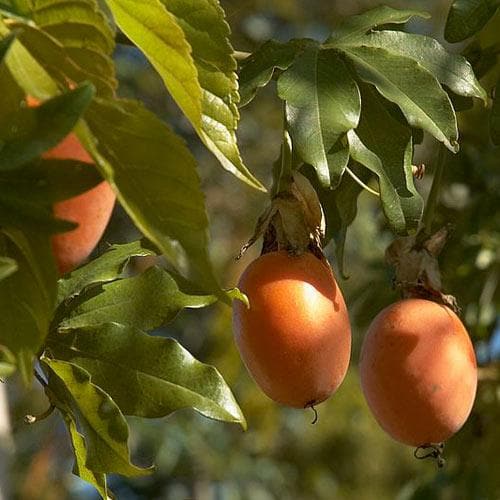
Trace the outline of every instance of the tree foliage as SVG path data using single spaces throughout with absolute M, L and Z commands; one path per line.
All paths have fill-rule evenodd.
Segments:
M 477 79 L 494 66 L 497 52 L 476 37 L 473 58 L 451 53 L 433 37 L 405 32 L 402 25 L 413 18 L 428 19 L 426 12 L 382 6 L 344 20 L 325 40 L 295 39 L 285 42 L 268 40 L 237 65 L 225 13 L 217 0 L 132 1 L 128 0 L 21 0 L 0 3 L 0 377 L 8 377 L 18 371 L 27 387 L 36 371 L 47 396 L 66 424 L 75 456 L 74 473 L 94 486 L 103 498 L 110 498 L 106 475 L 138 476 L 152 472 L 131 463 L 126 415 L 157 419 L 187 407 L 209 418 L 246 427 L 246 420 L 227 383 L 215 367 L 196 360 L 177 340 L 154 335 L 156 329 L 174 320 L 181 310 L 207 307 L 218 301 L 246 300 L 236 289 L 224 290 L 210 257 L 209 222 L 197 161 L 183 137 L 139 101 L 119 97 L 113 52 L 117 41 L 135 45 L 156 71 L 169 94 L 204 146 L 226 170 L 251 189 L 266 192 L 265 186 L 243 161 L 236 136 L 241 112 L 274 79 L 283 110 L 283 148 L 270 191 L 275 194 L 295 169 L 303 171 L 315 186 L 326 216 L 325 243 L 334 239 L 338 267 L 343 275 L 347 231 L 358 214 L 358 199 L 364 191 L 376 196 L 389 230 L 400 237 L 416 233 L 423 225 L 424 200 L 415 183 L 413 153 L 424 132 L 453 154 L 463 145 L 459 103 L 481 101 L 492 144 L 500 144 L 499 83 L 491 101 L 489 80 L 485 86 Z M 74 223 L 53 218 L 52 205 L 86 191 L 104 179 L 110 183 L 120 203 L 145 239 L 110 247 L 99 256 L 65 276 L 58 277 L 51 249 L 51 235 L 73 229 Z M 497 12 L 498 2 L 456 0 L 451 7 L 444 34 L 448 42 L 463 41 L 479 32 Z M 40 157 L 73 130 L 95 162 L 95 169 L 70 160 L 48 160 Z M 152 258 L 158 264 L 131 276 L 130 259 Z M 26 98 L 41 101 L 38 107 L 29 106 Z M 470 146 L 462 155 L 475 155 Z

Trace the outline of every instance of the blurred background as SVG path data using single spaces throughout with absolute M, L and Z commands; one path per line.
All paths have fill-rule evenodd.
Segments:
M 133 456 L 137 464 L 158 464 L 154 475 L 136 480 L 112 477 L 109 485 L 119 499 L 211 500 L 334 499 L 454 499 L 500 499 L 500 330 L 498 326 L 500 295 L 498 284 L 500 268 L 500 172 L 498 149 L 491 147 L 486 130 L 486 111 L 478 104 L 460 115 L 461 153 L 449 158 L 436 227 L 450 221 L 454 226 L 453 235 L 441 258 L 445 292 L 456 295 L 481 363 L 479 389 L 473 413 L 462 430 L 445 445 L 446 468 L 438 470 L 433 462 L 414 460 L 413 449 L 396 443 L 383 433 L 369 412 L 361 392 L 357 368 L 359 350 L 365 330 L 378 311 L 398 298 L 391 284 L 392 274 L 383 261 L 384 250 L 392 239 L 375 198 L 364 192 L 360 197 L 358 215 L 348 234 L 346 253 L 347 280 L 338 279 L 351 313 L 354 345 L 350 371 L 339 392 L 318 407 L 319 421 L 312 426 L 312 412 L 282 408 L 264 396 L 246 373 L 232 339 L 230 308 L 220 305 L 197 311 L 184 311 L 161 334 L 175 337 L 201 361 L 214 364 L 228 381 L 248 421 L 248 431 L 206 419 L 188 410 L 160 420 L 130 419 Z M 234 261 L 240 247 L 251 235 L 256 219 L 267 203 L 266 196 L 250 189 L 226 173 L 203 147 L 165 91 L 162 82 L 136 48 L 119 45 L 115 53 L 121 96 L 140 99 L 186 139 L 198 159 L 211 223 L 212 256 L 224 286 L 234 286 L 243 269 L 259 254 L 258 244 L 239 262 Z M 95 491 L 71 474 L 71 451 L 67 434 L 57 414 L 31 428 L 23 423 L 23 415 L 43 411 L 48 403 L 37 386 L 28 395 L 13 384 L 8 386 L 16 454 L 10 477 L 16 489 L 14 498 L 26 500 L 97 499 Z M 251 51 L 269 38 L 285 41 L 294 37 L 326 38 L 345 16 L 361 12 L 381 2 L 368 0 L 222 0 L 233 33 L 232 42 L 236 50 Z M 279 154 L 281 110 L 272 82 L 250 105 L 241 110 L 240 147 L 248 167 L 269 187 L 272 164 Z M 432 20 L 409 22 L 407 30 L 432 35 L 443 41 L 443 28 L 450 0 L 383 2 L 394 7 L 425 9 L 432 14 Z M 118 206 L 102 244 L 130 241 L 139 235 L 125 214 Z M 416 150 L 415 163 L 426 163 L 427 173 L 418 186 L 424 196 L 429 190 L 437 144 L 427 139 Z M 500 21 L 497 15 L 481 36 L 498 42 Z M 489 90 L 500 75 L 499 63 L 483 82 Z M 335 267 L 333 243 L 325 251 Z M 453 45 L 450 50 L 461 51 L 465 45 Z M 138 270 L 148 263 L 135 261 Z

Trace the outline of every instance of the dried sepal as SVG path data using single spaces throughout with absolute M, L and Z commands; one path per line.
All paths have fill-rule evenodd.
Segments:
M 298 172 L 294 170 L 292 180 L 286 188 L 273 196 L 271 203 L 261 215 L 258 220 L 252 237 L 242 248 L 237 258 L 241 258 L 245 251 L 251 246 L 263 235 L 263 241 L 262 254 L 282 249 L 286 249 L 289 253 L 297 255 L 310 251 L 322 259 L 322 242 L 325 232 L 325 217 L 317 194 L 308 179 Z
M 449 236 L 450 226 L 445 226 L 429 237 L 424 237 L 422 232 L 412 236 L 396 238 L 386 250 L 386 261 L 395 268 L 395 277 L 394 284 L 401 292 L 404 298 L 415 297 L 423 298 L 445 304 L 455 311 L 459 310 L 457 302 L 454 296 L 442 293 L 442 282 L 437 257 L 442 250 Z

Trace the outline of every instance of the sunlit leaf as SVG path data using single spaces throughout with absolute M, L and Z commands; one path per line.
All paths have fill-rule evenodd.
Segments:
M 229 27 L 225 21 L 223 11 L 215 0 L 200 0 L 196 2 L 164 1 L 107 0 L 117 23 L 124 32 L 145 54 L 162 77 L 167 88 L 206 145 L 226 169 L 245 182 L 258 189 L 265 190 L 260 182 L 251 174 L 243 163 L 238 149 L 235 133 L 239 117 L 237 107 L 238 98 L 236 74 L 236 63 L 232 55 L 232 49 L 228 39 Z
M 229 388 L 218 371 L 213 367 L 199 362 L 174 339 L 150 336 L 132 327 L 116 324 L 109 324 L 61 333 L 52 337 L 50 343 L 50 349 L 56 356 L 81 366 L 91 374 L 94 382 L 106 390 L 121 409 L 124 414 L 155 418 L 165 416 L 176 410 L 184 408 L 192 408 L 207 417 L 228 422 L 234 422 L 246 426 L 245 420 Z
M 60 323 L 60 328 L 64 329 L 98 325 L 109 322 L 118 322 L 144 330 L 152 330 L 173 319 L 184 308 L 200 308 L 211 304 L 217 300 L 215 296 L 209 295 L 191 295 L 181 292 L 173 278 L 164 270 L 158 267 L 151 267 L 143 273 L 137 276 L 116 281 L 102 286 L 102 292 L 90 298 L 71 311 L 70 316 Z
M 149 474 L 149 469 L 142 469 L 131 464 L 128 446 L 129 429 L 123 414 L 110 397 L 99 387 L 92 383 L 88 372 L 72 363 L 43 357 L 42 362 L 48 371 L 48 381 L 47 394 L 56 407 L 62 407 L 63 412 L 69 412 L 77 422 L 80 431 L 85 441 L 87 455 L 85 464 L 87 469 L 99 474 L 117 473 L 128 477 Z
M 113 245 L 104 253 L 83 266 L 66 275 L 58 281 L 58 295 L 57 304 L 79 293 L 86 287 L 93 284 L 112 281 L 119 277 L 132 257 L 142 257 L 155 255 L 155 252 L 145 246 L 141 240 L 125 244 Z

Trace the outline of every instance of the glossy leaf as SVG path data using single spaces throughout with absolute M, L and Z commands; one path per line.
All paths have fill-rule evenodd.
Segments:
M 392 8 L 387 6 L 381 5 L 359 15 L 351 16 L 344 21 L 327 41 L 329 43 L 336 41 L 346 42 L 351 41 L 363 35 L 370 30 L 380 25 L 393 24 L 400 24 L 405 23 L 410 19 L 416 16 L 427 19 L 431 16 L 425 12 L 417 10 L 401 10 Z
M 32 379 L 32 365 L 35 355 L 42 345 L 48 332 L 49 325 L 53 309 L 53 293 L 55 289 L 55 266 L 52 259 L 50 243 L 48 237 L 31 232 L 29 240 L 23 233 L 13 229 L 8 231 L 8 236 L 0 234 L 0 245 L 3 256 L 14 260 L 17 264 L 17 270 L 0 281 L 0 343 L 9 349 L 16 359 L 17 365 L 26 384 Z
M 76 421 L 85 441 L 87 455 L 85 464 L 87 469 L 99 474 L 116 473 L 129 477 L 149 474 L 149 470 L 136 467 L 130 463 L 128 444 L 129 430 L 125 418 L 110 396 L 92 382 L 88 372 L 75 364 L 43 357 L 42 361 L 43 365 L 48 371 L 48 381 L 47 394 L 56 407 L 61 407 L 63 412 L 70 413 Z
M 92 470 L 87 467 L 87 450 L 84 436 L 78 432 L 77 422 L 71 413 L 59 408 L 63 415 L 70 437 L 75 458 L 75 463 L 73 469 L 73 473 L 80 478 L 95 487 L 103 499 L 111 499 L 108 492 L 107 483 L 105 474 L 92 471 Z
M 318 46 L 307 47 L 295 61 L 293 65 L 278 78 L 278 95 L 286 101 L 286 114 L 290 134 L 297 152 L 303 160 L 315 168 L 322 185 L 329 186 L 331 182 L 337 183 L 343 172 L 335 170 L 333 165 L 328 163 L 328 153 L 343 133 L 357 126 L 360 112 L 360 101 L 359 90 L 348 69 L 336 52 L 328 50 L 320 50 Z
M 452 43 L 462 41 L 472 36 L 483 28 L 490 19 L 496 12 L 500 5 L 499 0 L 455 0 L 452 4 L 449 11 L 446 23 L 444 36 L 447 41 Z
M 243 163 L 238 149 L 235 133 L 239 117 L 237 107 L 238 96 L 236 74 L 236 65 L 228 38 L 229 28 L 224 18 L 223 11 L 216 0 L 205 0 L 189 2 L 175 0 L 166 2 L 155 1 L 107 0 L 118 24 L 124 32 L 145 54 L 162 77 L 167 88 L 206 145 L 217 158 L 223 167 L 248 184 L 258 189 L 265 190 L 260 182 L 251 174 Z
M 86 109 L 93 97 L 94 93 L 93 85 L 85 84 L 62 95 L 53 98 L 34 108 L 27 108 L 19 112 L 23 115 L 24 128 L 14 130 L 9 129 L 1 131 L 0 142 L 0 170 L 13 170 L 35 159 L 43 152 L 55 146 L 72 130 L 82 114 Z
M 493 100 L 493 105 L 491 110 L 490 119 L 490 134 L 492 141 L 495 145 L 500 145 L 500 82 L 496 84 L 495 92 L 495 96 Z
M 208 291 L 219 290 L 218 285 L 213 273 L 207 250 L 208 238 L 208 223 L 195 160 L 181 139 L 170 130 L 160 119 L 136 102 L 123 100 L 110 102 L 96 99 L 86 114 L 87 123 L 95 139 L 93 144 L 86 145 L 93 150 L 103 175 L 115 186 L 121 203 L 140 230 L 170 258 L 175 259 L 177 254 L 171 240 L 177 240 L 185 251 L 200 283 Z
M 72 310 L 70 316 L 60 323 L 60 328 L 64 329 L 98 325 L 109 322 L 118 322 L 145 330 L 152 330 L 173 319 L 184 308 L 200 308 L 211 304 L 216 301 L 216 297 L 211 295 L 189 295 L 180 291 L 175 281 L 170 277 L 166 271 L 158 267 L 151 267 L 140 275 L 130 278 L 119 280 L 102 286 L 102 292 L 90 298 Z
M 411 58 L 394 54 L 385 49 L 373 47 L 357 46 L 350 46 L 342 49 L 347 56 L 352 62 L 360 78 L 366 82 L 376 86 L 378 91 L 387 99 L 397 104 L 405 116 L 410 125 L 426 130 L 438 140 L 442 142 L 453 152 L 458 151 L 458 132 L 456 118 L 452 105 L 448 96 L 434 76 L 421 65 Z
M 50 349 L 56 356 L 81 366 L 90 373 L 94 382 L 105 389 L 125 414 L 153 418 L 162 417 L 182 408 L 192 408 L 207 417 L 228 422 L 234 422 L 246 427 L 245 420 L 229 388 L 218 371 L 213 367 L 199 362 L 174 339 L 150 336 L 134 328 L 118 324 L 108 324 L 95 327 L 69 331 L 53 336 L 50 341 Z
M 282 43 L 274 40 L 270 40 L 266 42 L 248 57 L 242 61 L 239 76 L 240 107 L 243 107 L 253 100 L 259 88 L 263 87 L 269 83 L 276 69 L 285 70 L 291 65 L 293 61 L 304 45 L 305 40 L 292 40 L 286 43 Z
M 359 45 L 384 49 L 393 54 L 413 59 L 426 69 L 441 83 L 445 85 L 458 95 L 476 97 L 486 101 L 488 96 L 476 78 L 472 68 L 468 61 L 460 55 L 448 52 L 438 41 L 431 37 L 397 31 L 376 31 L 363 37 L 359 41 Z
M 142 241 L 135 241 L 130 243 L 116 245 L 112 245 L 106 252 L 94 259 L 87 264 L 71 272 L 59 280 L 58 287 L 58 304 L 64 300 L 70 298 L 79 293 L 85 288 L 94 284 L 112 281 L 121 276 L 123 271 L 132 257 L 155 256 L 155 252 L 145 246 Z
M 177 22 L 174 16 L 165 9 L 160 0 L 106 0 L 117 24 L 120 28 L 142 51 L 161 76 L 167 88 L 172 96 L 189 120 L 197 130 L 201 129 L 202 121 L 202 90 L 197 77 L 197 71 L 192 58 L 190 46 L 186 40 L 185 34 Z

